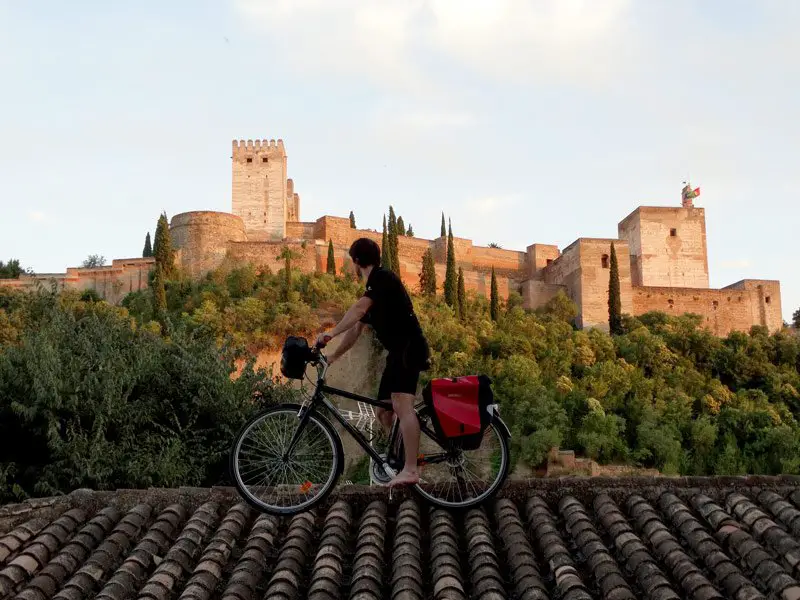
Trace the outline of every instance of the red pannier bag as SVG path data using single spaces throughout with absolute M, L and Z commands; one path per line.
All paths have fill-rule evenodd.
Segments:
M 463 450 L 475 450 L 480 446 L 484 432 L 492 420 L 491 408 L 494 403 L 491 381 L 487 375 L 471 375 L 461 377 L 432 379 L 423 390 L 423 398 L 429 410 L 435 432 L 439 437 L 452 443 Z

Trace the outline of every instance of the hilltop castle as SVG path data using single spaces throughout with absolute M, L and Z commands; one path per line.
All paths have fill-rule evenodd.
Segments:
M 703 315 L 707 327 L 717 335 L 761 325 L 774 332 L 783 326 L 779 281 L 746 279 L 720 289 L 710 289 L 704 209 L 693 205 L 694 194 L 686 187 L 680 206 L 638 207 L 618 223 L 615 238 L 579 238 L 561 251 L 556 245 L 535 243 L 521 251 L 475 246 L 470 239 L 454 238 L 457 266 L 463 267 L 466 288 L 488 295 L 491 267 L 495 267 L 500 295 L 505 298 L 512 290 L 521 293 L 525 308 L 538 308 L 562 290 L 579 306 L 579 327 L 608 328 L 609 249 L 613 241 L 618 259 L 623 312 L 635 315 L 658 309 L 672 315 L 690 312 Z M 325 271 L 329 239 L 333 242 L 337 271 L 350 267 L 346 249 L 358 237 L 369 237 L 381 243 L 381 233 L 351 228 L 349 218 L 323 216 L 314 221 L 300 221 L 300 197 L 287 173 L 287 154 L 282 140 L 232 141 L 232 213 L 201 211 L 176 214 L 171 220 L 170 229 L 178 263 L 195 278 L 223 264 L 245 264 L 280 269 L 283 261 L 277 257 L 288 246 L 298 257 L 293 263 L 303 271 Z M 37 279 L 58 279 L 63 287 L 93 288 L 114 303 L 128 292 L 145 287 L 152 259 L 115 259 L 112 266 L 93 269 L 69 269 L 67 273 L 0 282 L 24 288 Z M 401 236 L 398 240 L 402 280 L 412 290 L 418 289 L 423 254 L 429 247 L 433 252 L 440 289 L 444 281 L 447 241 L 442 237 L 432 240 Z
M 539 307 L 562 289 L 579 307 L 578 326 L 607 328 L 610 244 L 614 242 L 618 259 L 623 313 L 640 314 L 654 309 L 673 314 L 692 312 L 705 316 L 707 326 L 718 335 L 760 324 L 773 331 L 782 327 L 779 281 L 745 279 L 721 289 L 709 289 L 709 280 L 704 209 L 693 205 L 692 193 L 684 191 L 681 207 L 639 207 L 618 224 L 616 238 L 579 238 L 561 251 L 554 245 L 534 243 L 522 251 L 475 246 L 469 239 L 454 238 L 457 265 L 463 267 L 466 288 L 488 295 L 491 267 L 495 268 L 500 296 L 507 297 L 511 291 L 519 291 L 527 308 Z M 325 271 L 329 239 L 333 242 L 338 271 L 348 265 L 347 248 L 356 238 L 366 236 L 381 242 L 381 233 L 351 228 L 349 219 L 325 215 L 312 222 L 300 221 L 300 198 L 291 179 L 287 178 L 287 157 L 282 140 L 239 140 L 232 143 L 232 213 L 192 212 L 174 215 L 170 227 L 180 263 L 196 277 L 218 266 L 226 259 L 238 263 L 250 262 L 276 270 L 283 266 L 278 256 L 284 245 L 297 252 L 300 269 Z M 431 240 L 402 236 L 398 238 L 401 275 L 408 288 L 418 289 L 423 253 L 431 247 L 435 259 L 439 286 L 444 282 L 447 243 L 444 237 Z

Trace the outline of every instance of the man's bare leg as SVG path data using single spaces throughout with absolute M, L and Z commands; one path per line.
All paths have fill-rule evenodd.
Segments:
M 387 410 L 380 407 L 376 409 L 376 417 L 383 429 L 387 436 L 387 438 L 390 433 L 393 420 L 394 414 L 391 410 Z
M 405 450 L 405 462 L 404 467 L 389 484 L 390 486 L 416 484 L 419 480 L 419 475 L 417 464 L 420 436 L 420 429 L 418 420 L 414 411 L 415 396 L 410 394 L 392 393 L 392 402 L 394 411 L 397 416 Z

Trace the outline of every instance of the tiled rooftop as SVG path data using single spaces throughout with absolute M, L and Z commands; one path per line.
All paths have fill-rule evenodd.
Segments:
M 0 507 L 0 599 L 118 600 L 389 599 L 484 599 L 635 600 L 800 599 L 800 478 L 650 478 L 628 479 L 577 478 L 510 483 L 492 505 L 461 514 L 427 508 L 405 492 L 389 501 L 386 489 L 344 486 L 323 507 L 289 518 L 266 517 L 249 509 L 231 489 L 122 490 L 115 492 L 78 491 L 66 496 Z

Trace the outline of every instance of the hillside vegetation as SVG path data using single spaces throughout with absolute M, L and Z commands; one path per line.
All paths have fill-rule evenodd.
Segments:
M 287 334 L 312 335 L 341 314 L 363 291 L 359 282 L 332 274 L 261 273 L 249 267 L 217 270 L 194 283 L 176 273 L 153 283 L 153 289 L 128 295 L 120 308 L 110 306 L 90 294 L 0 290 L 0 489 L 3 499 L 65 492 L 78 487 L 101 489 L 150 486 L 211 485 L 226 483 L 225 463 L 228 447 L 237 428 L 263 402 L 285 401 L 297 392 L 249 362 L 237 377 L 236 359 L 253 355 L 260 349 L 279 347 Z M 719 339 L 702 329 L 699 317 L 650 314 L 635 318 L 623 316 L 620 335 L 577 330 L 570 324 L 577 311 L 563 294 L 535 313 L 525 311 L 517 294 L 504 303 L 461 292 L 453 306 L 437 295 L 414 295 L 414 302 L 433 352 L 433 368 L 424 378 L 480 373 L 491 375 L 503 416 L 513 431 L 515 459 L 537 466 L 552 446 L 571 448 L 598 461 L 654 467 L 667 474 L 800 473 L 800 340 L 790 333 L 769 334 L 760 328 Z

